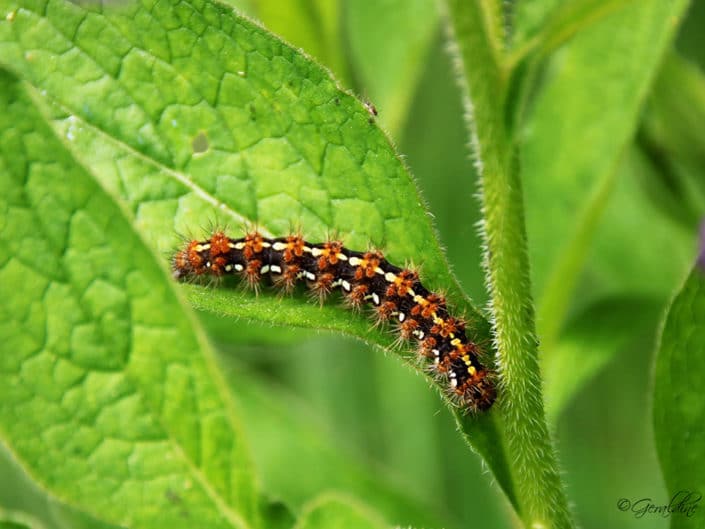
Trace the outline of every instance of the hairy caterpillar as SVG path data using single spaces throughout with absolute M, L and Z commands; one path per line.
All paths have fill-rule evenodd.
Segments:
M 335 289 L 339 289 L 350 306 L 357 308 L 367 304 L 373 307 L 380 321 L 396 320 L 400 339 L 417 341 L 419 354 L 432 372 L 446 385 L 449 396 L 459 405 L 472 411 L 489 409 L 496 397 L 491 373 L 480 362 L 478 346 L 467 338 L 463 321 L 450 315 L 443 297 L 430 291 L 422 285 L 415 271 L 394 266 L 378 251 L 360 252 L 346 249 L 340 241 L 334 240 L 313 244 L 296 235 L 268 239 L 255 230 L 236 240 L 220 231 L 216 231 L 207 241 L 192 240 L 174 255 L 172 262 L 174 277 L 183 280 L 205 275 L 220 276 L 233 274 L 241 276 L 249 286 L 256 288 L 264 277 L 269 277 L 273 284 L 289 292 L 302 280 L 321 301 Z

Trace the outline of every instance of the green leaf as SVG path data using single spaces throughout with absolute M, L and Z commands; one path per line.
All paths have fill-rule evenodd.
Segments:
M 564 320 L 576 286 L 583 270 L 596 228 L 618 176 L 619 163 L 635 132 L 642 105 L 660 62 L 673 37 L 677 21 L 687 6 L 686 0 L 663 2 L 659 0 L 648 0 L 641 2 L 632 2 L 581 32 L 553 58 L 547 70 L 543 87 L 536 100 L 528 122 L 521 157 L 526 192 L 527 228 L 531 242 L 530 253 L 534 286 L 538 301 L 539 333 L 549 355 Z
M 302 515 L 294 529 L 382 529 L 388 527 L 385 523 L 363 506 L 357 504 L 351 499 L 339 495 L 327 494 L 318 498 L 305 507 Z
M 228 2 L 261 21 L 267 29 L 280 36 L 293 45 L 299 47 L 333 72 L 339 80 L 348 86 L 350 76 L 344 54 L 344 46 L 341 29 L 342 15 L 342 7 L 339 0 L 291 0 L 287 2 L 276 0 L 228 0 Z
M 568 2 L 561 2 L 557 0 L 540 0 L 532 2 L 519 2 L 513 16 L 515 53 L 512 60 L 517 63 L 520 58 L 531 55 L 542 58 L 559 47 L 571 38 L 607 16 L 627 6 L 633 0 L 575 0 Z
M 4 517 L 8 519 L 25 523 L 33 529 L 115 529 L 116 526 L 102 522 L 77 509 L 71 508 L 55 499 L 50 492 L 38 485 L 3 444 L 0 444 L 0 495 L 0 518 Z
M 439 13 L 436 0 L 388 0 L 381 2 L 374 0 L 357 0 L 345 3 L 345 24 L 351 59 L 357 73 L 361 91 L 376 107 L 379 112 L 379 120 L 395 139 L 399 139 L 427 56 L 438 28 Z
M 702 398 L 702 391 L 705 384 L 705 308 L 705 275 L 702 269 L 695 267 L 669 309 L 662 332 L 655 367 L 653 371 L 654 381 L 653 413 L 655 437 L 659 459 L 669 493 L 678 498 L 675 505 L 682 503 L 684 511 L 671 513 L 671 529 L 702 527 L 702 501 L 697 502 L 697 496 L 701 498 L 705 487 L 705 452 L 701 449 L 705 442 L 705 404 Z M 688 506 L 694 507 L 695 511 L 688 514 Z M 694 494 L 688 499 L 688 493 Z
M 549 423 L 555 424 L 562 411 L 590 379 L 602 370 L 614 357 L 644 334 L 651 334 L 656 327 L 663 306 L 659 299 L 637 297 L 619 297 L 611 299 L 607 298 L 595 303 L 576 315 L 568 322 L 554 353 L 545 359 L 542 368 L 545 380 L 545 398 Z
M 326 71 L 273 36 L 217 3 L 176 1 L 97 5 L 51 0 L 25 5 L 13 0 L 0 0 L 0 59 L 29 85 L 32 98 L 76 159 L 86 167 L 118 205 L 148 245 L 161 253 L 174 249 L 179 233 L 199 234 L 206 224 L 256 223 L 264 233 L 282 234 L 299 225 L 313 241 L 337 232 L 351 248 L 382 247 L 392 263 L 418 262 L 429 288 L 446 290 L 452 305 L 471 318 L 471 331 L 478 342 L 489 343 L 489 324 L 464 295 L 450 271 L 416 187 L 385 135 L 370 120 L 369 112 L 357 99 L 341 91 Z M 213 289 L 185 287 L 195 304 L 217 313 L 287 325 L 307 325 L 318 328 L 335 328 L 386 347 L 390 340 L 370 328 L 364 316 L 351 316 L 341 308 L 306 306 L 298 300 L 279 300 L 268 293 L 256 298 L 231 288 Z M 485 457 L 504 489 L 510 491 L 506 459 L 491 414 L 477 420 L 463 418 L 463 435 L 477 439 L 473 446 Z
M 433 288 L 445 287 L 456 302 L 463 296 L 450 273 L 414 183 L 381 131 L 368 122 L 369 114 L 361 103 L 339 90 L 323 70 L 260 29 L 217 4 L 178 4 L 178 8 L 160 2 L 153 11 L 136 5 L 105 8 L 100 14 L 71 3 L 53 0 L 34 9 L 20 9 L 9 0 L 1 0 L 5 11 L 13 14 L 0 23 L 0 58 L 40 91 L 35 97 L 52 101 L 51 113 L 68 146 L 96 175 L 102 185 L 133 216 L 145 239 L 162 252 L 174 247 L 177 233 L 197 232 L 210 221 L 225 224 L 256 222 L 265 232 L 282 233 L 299 224 L 313 240 L 335 231 L 352 247 L 382 246 L 393 262 L 418 261 Z M 189 60 L 166 50 L 155 35 L 166 36 L 188 47 Z M 193 153 L 193 139 L 204 136 L 209 140 L 206 152 Z M 110 47 L 98 46 L 88 28 L 106 38 L 115 40 Z M 210 55 L 215 46 L 222 49 L 219 62 Z M 197 30 L 204 31 L 207 38 L 188 39 Z M 153 33 L 137 32 L 140 23 Z
M 92 178 L 66 151 L 34 108 L 24 88 L 5 72 L 0 78 L 0 209 L 3 213 L 0 229 L 0 343 L 6 344 L 0 360 L 0 438 L 40 484 L 63 502 L 105 522 L 132 527 L 191 527 L 193 518 L 210 527 L 248 527 L 258 522 L 251 464 L 233 408 L 210 351 L 174 293 L 164 269 L 134 233 L 128 221 Z

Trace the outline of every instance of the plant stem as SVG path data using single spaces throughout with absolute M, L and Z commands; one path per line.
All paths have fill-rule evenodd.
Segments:
M 521 184 L 513 144 L 507 132 L 504 119 L 506 76 L 503 63 L 502 44 L 495 39 L 496 32 L 488 31 L 485 22 L 497 17 L 484 12 L 491 4 L 474 0 L 448 0 L 450 20 L 459 49 L 460 73 L 472 105 L 472 115 L 469 121 L 479 171 L 484 221 L 483 228 L 486 246 L 486 269 L 491 298 L 500 385 L 500 395 L 497 406 L 519 507 L 519 515 L 527 528 L 569 528 L 573 526 L 544 415 L 533 307 L 530 290 L 529 269 Z

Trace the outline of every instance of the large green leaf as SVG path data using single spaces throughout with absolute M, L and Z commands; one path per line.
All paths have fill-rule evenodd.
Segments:
M 0 61 L 26 81 L 33 100 L 77 160 L 89 170 L 151 248 L 163 253 L 174 248 L 179 232 L 199 235 L 206 224 L 230 224 L 238 232 L 242 222 L 256 223 L 265 233 L 282 234 L 299 225 L 310 239 L 320 239 L 337 232 L 351 247 L 381 246 L 394 263 L 417 262 L 430 288 L 446 290 L 452 304 L 471 318 L 472 334 L 482 343 L 489 343 L 489 324 L 464 295 L 451 273 L 412 179 L 380 129 L 370 121 L 369 111 L 357 100 L 340 89 L 325 70 L 267 32 L 218 3 L 173 1 L 99 5 L 50 0 L 33 3 L 0 0 Z M 389 346 L 389 338 L 370 328 L 365 316 L 352 316 L 341 308 L 307 305 L 300 299 L 281 300 L 269 294 L 256 296 L 232 288 L 214 289 L 193 285 L 185 288 L 194 304 L 213 312 L 288 325 L 301 325 L 347 332 L 382 347 Z M 505 456 L 497 439 L 493 412 L 477 418 L 462 417 L 463 433 L 470 435 L 505 489 L 511 490 Z
M 94 171 L 103 186 L 129 211 L 146 240 L 164 252 L 172 248 L 179 233 L 198 233 L 208 221 L 233 225 L 256 221 L 263 230 L 279 234 L 299 224 L 313 240 L 337 231 L 351 246 L 364 248 L 370 243 L 385 248 L 393 262 L 418 261 L 432 286 L 450 289 L 453 300 L 468 307 L 450 273 L 414 184 L 381 131 L 369 123 L 367 110 L 357 100 L 340 91 L 323 70 L 268 34 L 216 4 L 159 4 L 152 10 L 135 5 L 105 8 L 103 13 L 58 0 L 31 9 L 19 8 L 9 0 L 3 0 L 4 11 L 12 13 L 0 25 L 0 48 L 3 61 L 38 89 L 38 98 L 52 101 L 49 110 L 69 147 Z M 194 138 L 209 143 L 206 152 L 194 152 Z M 164 49 L 164 39 L 173 39 L 170 49 Z M 140 23 L 152 32 L 136 32 Z M 188 37 L 203 30 L 203 39 Z M 218 62 L 209 54 L 220 49 Z M 102 45 L 108 38 L 114 41 L 110 47 Z
M 193 327 L 193 320 L 184 313 L 163 269 L 134 233 L 125 218 L 85 170 L 72 159 L 34 108 L 24 89 L 4 72 L 0 83 L 0 103 L 2 216 L 0 281 L 2 354 L 0 358 L 0 437 L 33 476 L 61 500 L 107 522 L 134 527 L 188 527 L 192 516 L 212 527 L 247 527 L 257 522 L 256 498 L 249 458 L 233 409 L 208 347 Z
M 54 529 L 114 529 L 116 526 L 105 523 L 89 515 L 77 508 L 72 508 L 60 502 L 52 496 L 52 492 L 42 487 L 30 476 L 4 444 L 0 444 L 0 475 L 2 479 L 0 483 L 0 519 L 4 517 L 12 520 L 25 522 L 33 529 L 49 528 Z
M 658 454 L 668 490 L 675 500 L 672 504 L 671 528 L 691 528 L 702 527 L 702 495 L 705 490 L 705 452 L 701 449 L 705 443 L 705 402 L 701 396 L 705 383 L 705 296 L 705 272 L 696 266 L 670 307 L 661 336 L 659 349 L 654 370 L 654 428 Z

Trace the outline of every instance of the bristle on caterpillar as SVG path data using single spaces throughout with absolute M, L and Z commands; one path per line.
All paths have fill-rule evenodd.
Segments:
M 449 315 L 444 297 L 425 289 L 415 271 L 394 266 L 378 251 L 360 252 L 346 249 L 340 241 L 334 240 L 313 244 L 296 235 L 269 239 L 254 230 L 241 238 L 235 239 L 218 230 L 208 240 L 188 242 L 172 259 L 173 276 L 181 281 L 204 276 L 239 275 L 251 288 L 257 288 L 264 277 L 287 293 L 299 282 L 304 282 L 311 291 L 312 297 L 322 302 L 329 293 L 339 289 L 350 307 L 358 308 L 367 303 L 373 308 L 379 322 L 395 321 L 400 341 L 412 340 L 418 343 L 418 355 L 429 371 L 446 385 L 448 394 L 456 404 L 470 411 L 487 410 L 496 399 L 492 373 L 481 364 L 478 346 L 467 338 L 464 321 Z

